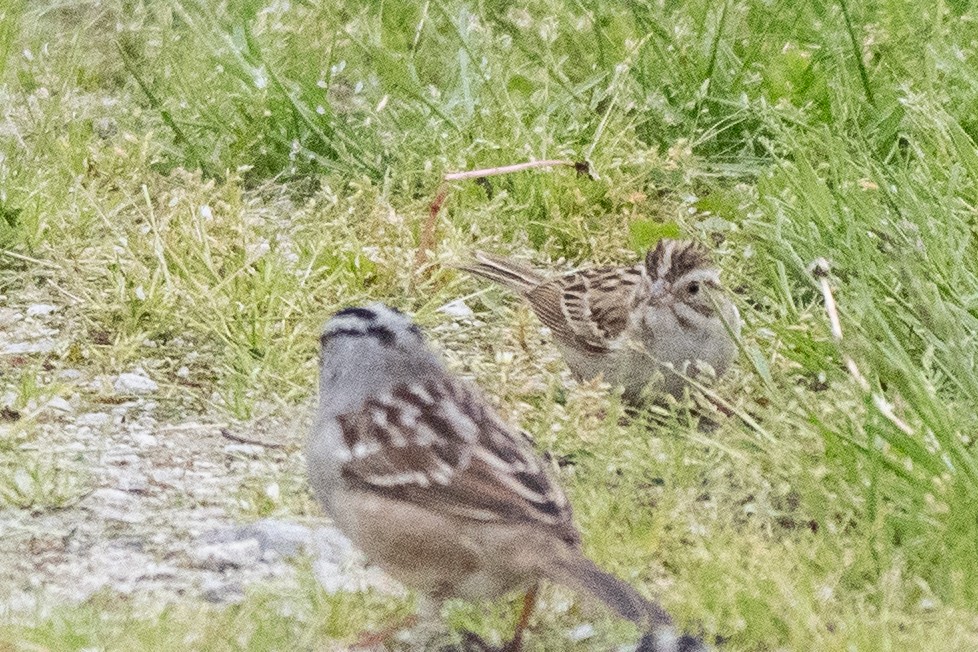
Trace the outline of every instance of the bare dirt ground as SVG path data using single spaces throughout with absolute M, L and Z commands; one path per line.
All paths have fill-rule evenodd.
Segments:
M 329 590 L 367 585 L 394 589 L 378 571 L 366 569 L 341 535 L 317 514 L 305 489 L 302 448 L 308 425 L 309 408 L 298 410 L 295 418 L 254 424 L 226 424 L 202 415 L 181 418 L 161 414 L 158 383 L 143 368 L 116 375 L 93 376 L 86 371 L 43 362 L 38 366 L 37 397 L 15 410 L 16 392 L 7 390 L 2 428 L 11 500 L 21 505 L 0 507 L 0 597 L 0 612 L 33 614 L 55 605 L 84 601 L 100 591 L 153 600 L 156 604 L 193 597 L 224 604 L 243 598 L 245 589 L 255 582 L 294 580 L 294 558 L 309 555 L 317 578 Z M 8 304 L 0 308 L 0 369 L 9 380 L 15 368 L 35 365 L 46 357 L 54 359 L 70 342 L 61 307 L 50 303 Z

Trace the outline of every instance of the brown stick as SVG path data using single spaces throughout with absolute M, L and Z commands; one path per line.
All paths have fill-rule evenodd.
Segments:
M 533 161 L 496 167 L 448 173 L 444 177 L 445 181 L 461 180 L 506 174 L 531 169 L 543 167 L 568 166 L 572 166 L 576 167 L 579 164 L 573 161 L 560 159 L 561 160 L 553 160 Z
M 437 225 L 437 218 L 442 206 L 447 198 L 448 188 L 447 184 L 443 182 L 434 200 L 430 205 L 428 218 L 423 226 L 415 259 L 415 272 L 416 274 L 427 261 L 427 252 L 435 247 L 435 232 Z
M 244 444 L 255 445 L 275 449 L 280 449 L 285 447 L 285 445 L 281 443 L 271 442 L 264 442 L 257 440 L 244 437 L 233 433 L 226 428 L 221 427 L 220 430 L 220 434 L 229 440 Z
M 512 640 L 505 646 L 505 652 L 520 652 L 522 644 L 523 635 L 528 626 L 530 618 L 534 609 L 537 595 L 539 587 L 539 583 L 535 583 L 529 590 L 524 597 L 524 601 L 520 616 Z

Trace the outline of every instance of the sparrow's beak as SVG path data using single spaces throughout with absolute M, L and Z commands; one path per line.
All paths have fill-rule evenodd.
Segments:
M 658 279 L 652 283 L 650 290 L 650 295 L 653 303 L 662 304 L 666 302 L 671 295 L 670 292 L 671 287 L 669 283 L 662 279 Z

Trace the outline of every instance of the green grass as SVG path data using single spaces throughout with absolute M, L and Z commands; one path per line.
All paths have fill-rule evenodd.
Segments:
M 0 470 L 0 504 L 28 510 L 35 513 L 71 507 L 90 492 L 90 483 L 84 472 L 60 462 L 51 456 L 32 454 L 7 454 Z
M 456 369 L 470 374 L 544 447 L 577 460 L 562 479 L 573 497 L 588 549 L 602 563 L 663 600 L 684 624 L 725 638 L 729 650 L 957 650 L 978 647 L 978 457 L 973 444 L 978 420 L 978 72 L 972 3 L 773 1 L 648 3 L 542 0 L 518 3 L 430 0 L 255 2 L 255 0 L 9 2 L 0 13 L 0 291 L 12 304 L 27 291 L 64 302 L 75 338 L 68 350 L 37 363 L 121 372 L 153 355 L 163 406 L 174 413 L 216 411 L 241 420 L 288 412 L 314 393 L 316 332 L 330 310 L 378 298 L 415 313 Z M 712 244 L 746 321 L 738 367 L 715 390 L 738 415 L 703 435 L 683 406 L 625 427 L 601 390 L 561 386 L 561 364 L 526 309 L 449 268 L 475 246 L 550 260 L 626 261 L 658 236 L 677 232 Z M 202 649 L 312 649 L 350 633 L 321 623 L 347 607 L 355 622 L 371 623 L 382 601 L 322 597 L 311 583 L 298 601 L 316 602 L 318 618 L 282 620 L 258 594 L 226 613 L 184 604 L 157 620 L 110 599 L 0 629 L 27 649 L 166 649 L 180 644 Z M 445 172 L 553 157 L 591 160 L 597 180 L 560 168 L 452 184 L 428 266 L 413 268 L 422 225 Z M 555 649 L 582 615 L 555 610 L 540 615 L 532 649 Z M 845 337 L 835 342 L 810 263 L 827 258 Z M 513 613 L 468 606 L 452 611 L 450 622 L 504 635 Z M 437 330 L 450 319 L 434 309 L 462 295 L 487 323 L 482 329 Z M 34 364 L 4 367 L 0 385 L 15 396 L 44 395 Z M 599 614 L 599 635 L 577 646 L 600 651 L 630 633 Z M 261 496 L 265 482 L 252 480 L 255 511 L 279 510 Z M 844 368 L 849 355 L 868 381 L 864 390 Z
M 40 623 L 29 628 L 0 625 L 0 634 L 14 646 L 8 649 L 38 650 L 97 649 L 177 649 L 250 650 L 321 649 L 320 641 L 357 639 L 358 627 L 365 625 L 379 627 L 390 620 L 405 617 L 408 604 L 371 593 L 327 595 L 317 590 L 308 563 L 300 567 L 300 584 L 304 590 L 297 596 L 273 585 L 251 592 L 244 604 L 225 608 L 197 605 L 135 605 L 111 595 L 97 594 L 84 605 L 71 609 L 56 609 Z

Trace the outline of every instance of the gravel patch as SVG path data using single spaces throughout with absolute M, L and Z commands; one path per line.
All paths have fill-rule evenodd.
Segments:
M 102 591 L 162 604 L 193 599 L 228 605 L 242 600 L 249 586 L 267 581 L 294 582 L 296 560 L 312 558 L 314 573 L 328 591 L 374 589 L 399 593 L 402 589 L 376 569 L 367 567 L 342 534 L 323 517 L 289 517 L 287 508 L 275 510 L 281 517 L 253 520 L 241 503 L 249 482 L 265 487 L 265 496 L 278 503 L 288 500 L 281 487 L 305 491 L 303 446 L 308 424 L 305 417 L 269 424 L 235 425 L 242 434 L 258 430 L 275 434 L 274 447 L 230 441 L 222 423 L 201 416 L 159 419 L 160 385 L 141 369 L 113 376 L 93 376 L 75 368 L 50 373 L 59 387 L 58 395 L 20 412 L 32 413 L 27 435 L 17 443 L 13 454 L 56 461 L 51 474 L 66 474 L 79 482 L 78 496 L 58 508 L 0 507 L 0 617 L 20 616 L 35 618 L 51 606 L 82 602 Z M 0 353 L 41 354 L 70 345 L 59 324 L 63 311 L 53 304 L 34 303 L 19 309 L 0 307 Z

